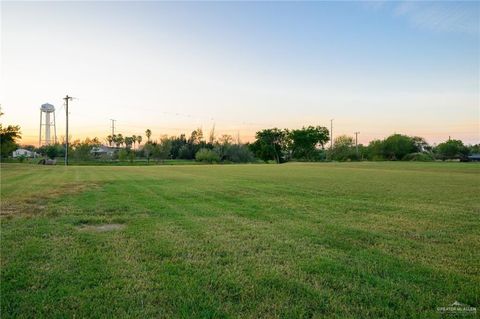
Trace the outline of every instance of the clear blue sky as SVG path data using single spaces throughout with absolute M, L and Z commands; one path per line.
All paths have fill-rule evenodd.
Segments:
M 6 114 L 3 121 L 21 124 L 26 142 L 36 142 L 38 131 L 38 108 L 44 101 L 57 105 L 58 128 L 61 133 L 64 125 L 61 97 L 68 93 L 79 98 L 72 102 L 72 131 L 75 137 L 95 136 L 104 137 L 109 133 L 109 118 L 117 119 L 118 130 L 124 134 L 140 134 L 150 127 L 156 136 L 188 132 L 201 125 L 207 132 L 215 122 L 218 133 L 240 134 L 244 140 L 249 140 L 257 129 L 275 126 L 293 128 L 311 124 L 328 126 L 331 118 L 335 119 L 335 134 L 351 134 L 360 130 L 360 141 L 364 142 L 396 132 L 423 136 L 432 142 L 442 141 L 450 136 L 472 143 L 479 143 L 480 6 L 478 2 L 308 2 L 296 3 L 250 2 L 246 3 L 81 2 L 54 2 L 26 3 L 2 2 L 2 107 Z

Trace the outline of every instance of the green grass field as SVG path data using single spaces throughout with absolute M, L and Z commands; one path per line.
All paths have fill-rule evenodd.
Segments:
M 480 308 L 480 165 L 463 163 L 336 163 L 265 165 L 218 165 L 130 167 L 49 167 L 33 165 L 5 164 L 1 166 L 2 215 L 1 224 L 1 318 L 359 318 L 437 318 L 437 309 L 457 301 Z

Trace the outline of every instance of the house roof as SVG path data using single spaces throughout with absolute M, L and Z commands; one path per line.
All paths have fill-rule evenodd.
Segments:
M 108 146 L 100 145 L 101 146 L 93 147 L 91 150 L 92 153 L 111 152 L 112 152 L 116 149 Z

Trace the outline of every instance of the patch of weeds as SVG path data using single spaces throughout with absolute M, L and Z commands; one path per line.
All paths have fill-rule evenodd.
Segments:
M 91 225 L 93 226 L 103 224 L 125 224 L 127 223 L 127 219 L 123 218 L 106 218 L 103 216 L 94 216 L 90 217 L 83 217 L 79 218 L 69 221 L 67 221 L 75 226 L 87 226 Z
M 98 224 L 92 225 L 84 224 L 76 228 L 80 231 L 105 232 L 120 230 L 124 229 L 127 226 L 123 224 L 117 224 L 114 223 L 110 224 Z

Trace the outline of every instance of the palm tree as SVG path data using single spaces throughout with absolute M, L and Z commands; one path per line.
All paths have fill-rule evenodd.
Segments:
M 132 142 L 132 137 L 131 137 L 128 136 L 124 138 L 124 141 L 127 149 L 130 149 L 132 145 L 133 141 Z
M 117 144 L 117 142 L 118 138 L 116 134 L 113 134 L 112 137 L 112 142 L 113 144 Z
M 135 149 L 136 139 L 136 135 L 132 135 L 131 139 L 132 139 L 133 144 L 133 148 Z
M 113 141 L 113 137 L 112 135 L 108 135 L 106 139 L 110 147 L 111 147 Z
M 138 135 L 137 137 L 136 135 L 136 140 L 139 146 L 139 148 L 142 141 L 142 136 Z
M 117 137 L 116 143 L 117 147 L 120 147 L 124 142 L 124 138 L 122 134 L 118 134 Z
M 150 138 L 152 133 L 150 129 L 147 129 L 145 132 L 145 133 L 147 137 L 147 140 L 148 144 L 150 142 Z

